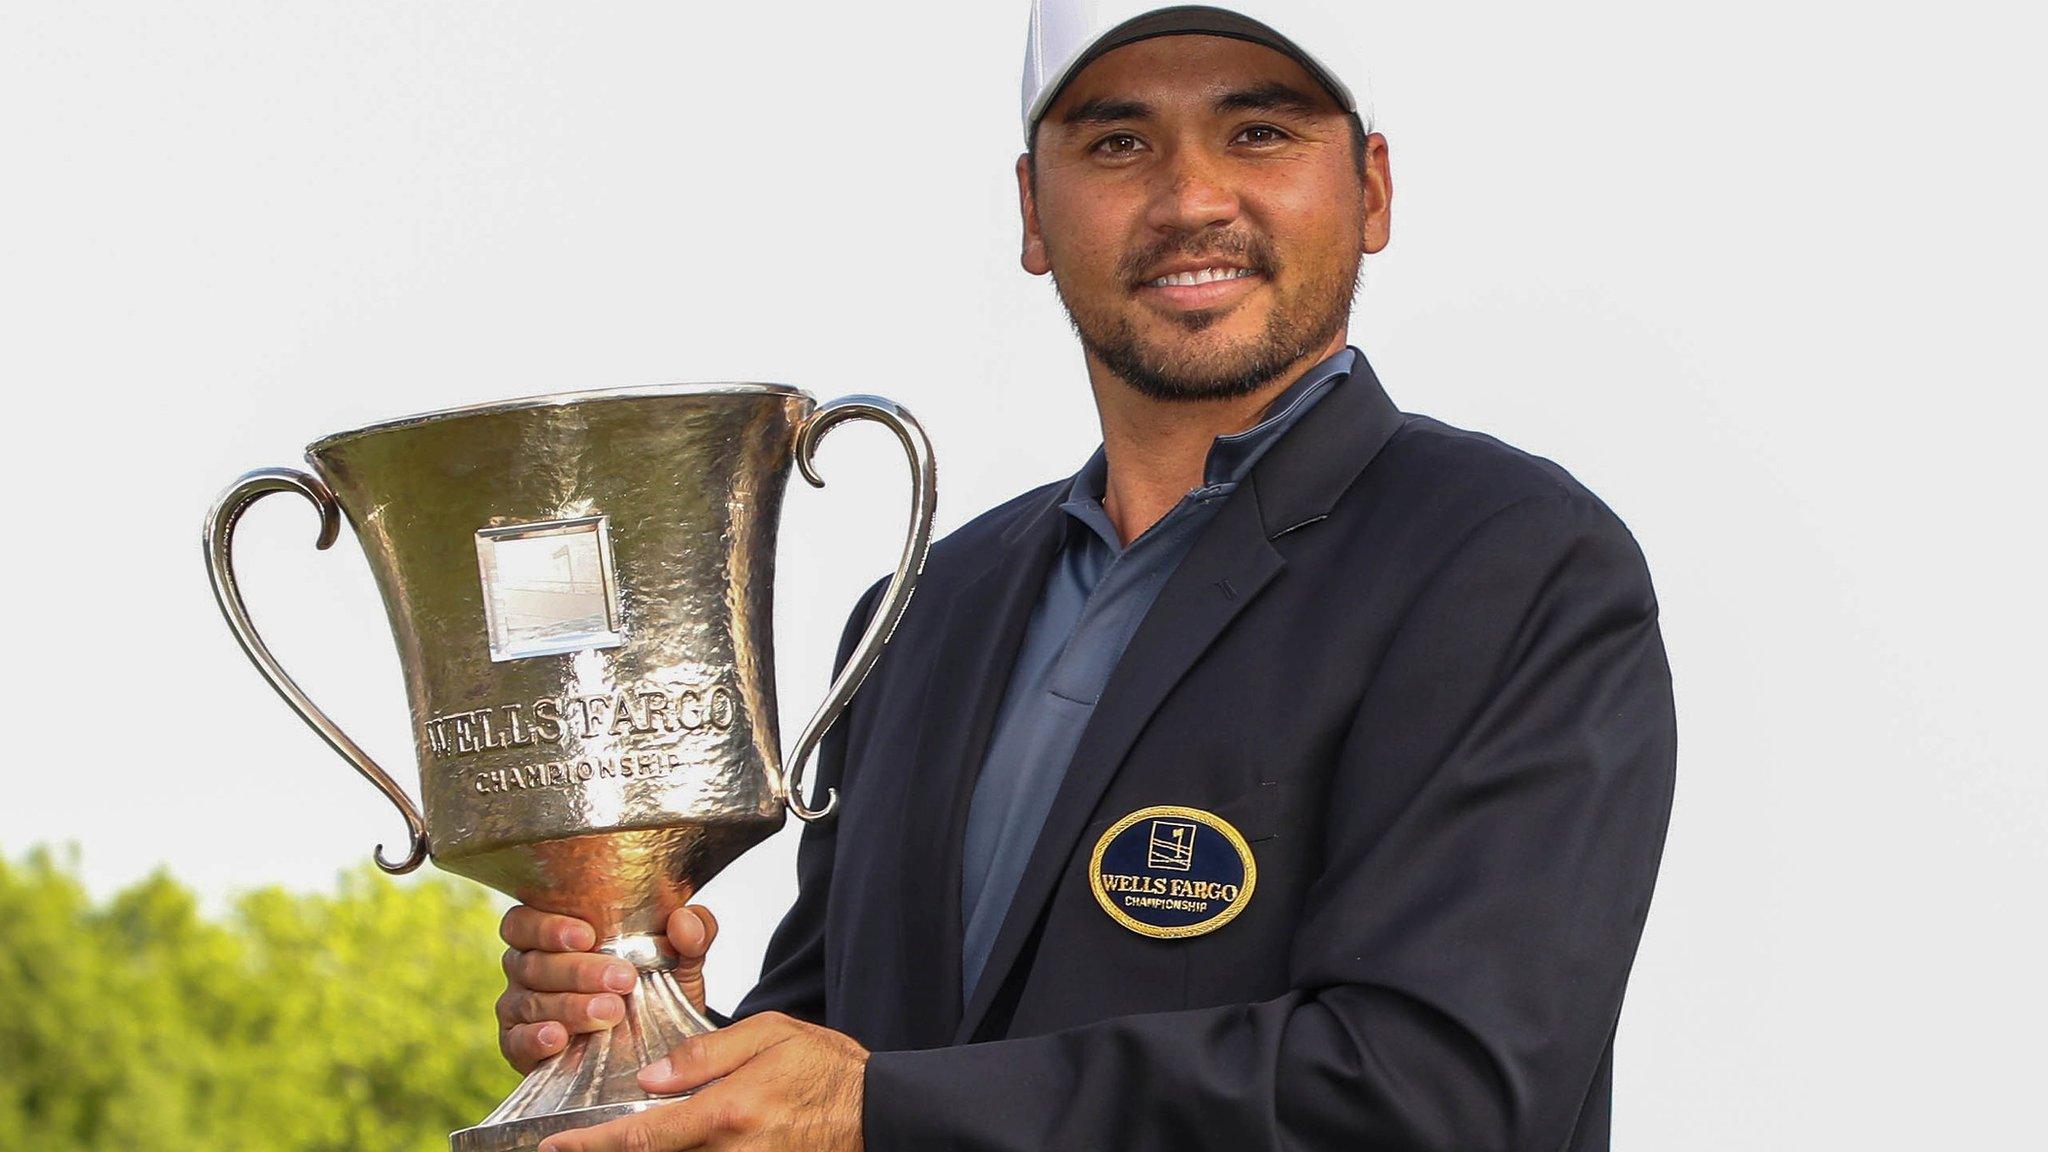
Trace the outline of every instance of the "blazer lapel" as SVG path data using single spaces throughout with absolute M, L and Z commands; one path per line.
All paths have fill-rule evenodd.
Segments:
M 961 875 L 965 822 L 991 729 L 1034 604 L 1061 539 L 1063 485 L 1001 538 L 1003 542 L 980 571 L 966 579 L 952 598 L 924 704 L 917 718 L 921 728 L 903 818 L 901 893 L 930 892 L 937 886 L 936 907 L 904 920 L 910 932 L 925 924 L 923 938 L 905 941 L 903 986 L 923 1007 L 908 1029 L 917 1047 L 942 1046 L 954 1030 L 961 1007 Z
M 1102 795 L 1146 725 L 1189 668 L 1285 566 L 1273 540 L 1321 521 L 1397 430 L 1404 417 L 1386 395 L 1361 352 L 1350 376 L 1277 442 L 1230 497 L 1161 590 L 1105 685 L 1035 845 L 973 995 L 951 1038 L 956 1045 L 972 1040 L 1032 935 Z M 972 748 L 976 763 L 970 764 L 949 844 L 950 989 L 959 990 L 959 838 L 990 716 L 982 716 Z M 1008 622 L 996 675 L 1006 676 L 1032 602 L 1027 594 L 1024 611 Z M 1046 564 L 1035 565 L 1030 590 L 1036 592 Z
M 1134 740 L 1186 670 L 1283 565 L 1264 532 L 1250 478 L 1226 502 L 1160 592 L 1105 685 L 1051 807 L 953 1041 L 962 1044 L 972 1037 L 1031 933 L 1097 803 Z

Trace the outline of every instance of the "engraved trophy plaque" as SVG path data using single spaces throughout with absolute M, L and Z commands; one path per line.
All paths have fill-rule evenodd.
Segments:
M 807 821 L 830 815 L 836 792 L 810 808 L 801 787 L 805 763 L 874 662 L 906 606 L 929 543 L 936 488 L 929 442 L 909 413 L 881 397 L 851 396 L 821 404 L 795 388 L 766 384 L 667 385 L 556 395 L 431 413 L 326 437 L 305 450 L 310 471 L 281 467 L 246 473 L 208 512 L 203 541 L 214 593 L 233 633 L 271 685 L 320 736 L 396 805 L 409 826 L 409 848 L 379 867 L 405 873 L 427 858 L 541 909 L 577 916 L 596 925 L 601 950 L 633 961 L 641 975 L 624 1020 L 610 1031 L 576 1036 L 478 1125 L 451 1135 L 454 1152 L 517 1152 L 556 1132 L 598 1123 L 660 1104 L 636 1085 L 637 1068 L 711 1027 L 674 982 L 664 922 L 726 864 L 782 826 L 785 807 Z M 400 653 L 413 727 L 424 811 L 311 701 L 274 660 L 248 618 L 231 563 L 236 521 L 256 499 L 294 491 L 317 507 L 320 549 L 332 545 L 346 516 L 366 552 Z M 814 450 L 825 431 L 852 419 L 877 421 L 894 431 L 911 463 L 911 519 L 898 566 L 863 636 L 784 762 L 779 745 L 771 639 L 771 600 L 779 512 L 792 462 L 815 487 Z

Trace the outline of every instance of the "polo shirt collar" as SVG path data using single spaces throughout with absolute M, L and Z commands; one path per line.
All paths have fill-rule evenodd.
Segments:
M 1315 365 L 1271 401 L 1256 425 L 1240 431 L 1216 436 L 1205 461 L 1203 486 L 1190 494 L 1205 497 L 1226 494 L 1242 482 L 1260 458 L 1321 398 L 1352 372 L 1361 353 L 1349 345 Z M 1121 549 L 1116 532 L 1100 502 L 1106 491 L 1106 454 L 1100 444 L 1073 478 L 1061 509 L 1109 543 L 1113 551 Z

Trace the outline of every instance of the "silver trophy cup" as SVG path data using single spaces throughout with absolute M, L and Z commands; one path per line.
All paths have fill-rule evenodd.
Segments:
M 329 436 L 305 450 L 310 469 L 268 468 L 243 475 L 207 515 L 203 542 L 213 590 L 232 631 L 269 683 L 310 726 L 397 806 L 410 828 L 407 850 L 377 862 L 389 872 L 409 872 L 426 858 L 540 909 L 577 916 L 597 926 L 601 950 L 632 961 L 641 975 L 620 1026 L 574 1038 L 480 1123 L 450 1137 L 455 1152 L 517 1152 L 553 1133 L 631 1114 L 662 1102 L 638 1089 L 636 1069 L 711 1027 L 675 983 L 664 922 L 726 864 L 782 826 L 785 807 L 807 821 L 829 815 L 837 794 L 808 807 L 801 782 L 805 763 L 874 662 L 906 606 L 929 543 L 936 487 L 929 443 L 911 415 L 883 398 L 853 395 L 821 405 L 794 387 L 721 383 L 572 393 L 432 413 Z M 256 499 L 292 490 L 316 505 L 321 549 L 333 544 L 345 516 L 366 552 L 402 658 L 425 812 L 297 687 L 265 647 L 244 609 L 231 560 L 236 521 Z M 770 618 L 778 517 L 792 463 L 816 486 L 813 452 L 826 430 L 859 418 L 892 428 L 911 463 L 912 513 L 899 564 L 857 647 L 783 761 L 778 734 Z

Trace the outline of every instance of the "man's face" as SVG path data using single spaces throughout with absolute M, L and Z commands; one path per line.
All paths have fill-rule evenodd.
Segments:
M 1368 137 L 1361 180 L 1348 117 L 1330 94 L 1294 60 L 1268 47 L 1223 36 L 1175 35 L 1139 41 L 1104 54 L 1072 78 L 1040 121 L 1035 140 L 1036 179 L 1023 157 L 1017 166 L 1025 233 L 1022 263 L 1032 274 L 1049 274 L 1089 353 L 1148 396 L 1173 399 L 1219 398 L 1249 393 L 1309 356 L 1332 350 L 1346 327 L 1362 254 L 1385 247 L 1392 191 L 1383 137 Z

